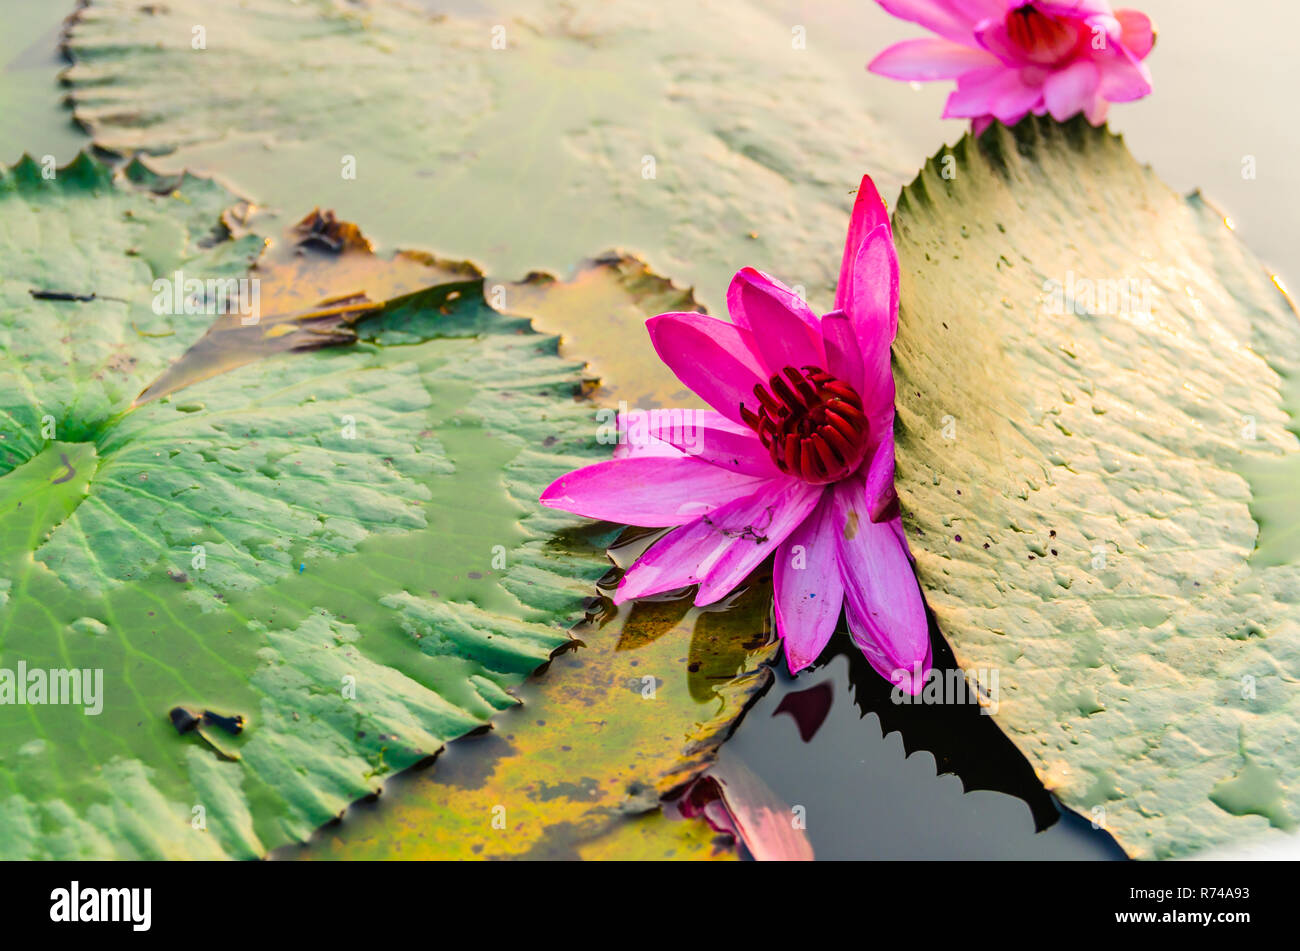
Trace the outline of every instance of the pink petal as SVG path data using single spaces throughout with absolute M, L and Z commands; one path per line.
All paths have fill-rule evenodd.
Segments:
M 664 527 L 688 523 L 740 497 L 749 495 L 765 482 L 752 476 L 744 475 L 686 456 L 671 457 L 648 455 L 610 460 L 579 469 L 560 477 L 542 493 L 540 500 L 545 505 L 591 518 L 638 526 Z
M 855 387 L 863 398 L 868 420 L 876 425 L 885 412 L 892 414 L 894 395 L 890 358 L 890 346 L 897 330 L 899 294 L 899 266 L 896 250 L 887 224 L 881 223 L 860 240 L 856 257 L 842 274 L 836 297 L 837 305 L 845 311 L 853 325 L 861 363 L 861 385 Z
M 861 394 L 864 387 L 864 365 L 856 330 L 848 316 L 841 311 L 834 311 L 822 317 L 823 342 L 827 357 L 826 370 L 848 383 Z
M 745 846 L 756 861 L 806 861 L 816 858 L 804 831 L 793 827 L 790 806 L 781 800 L 754 774 L 733 757 L 714 764 L 708 772 L 691 782 L 679 798 L 664 803 L 664 811 L 672 817 L 705 819 L 714 831 L 726 834 Z
M 1013 125 L 1023 119 L 1028 110 L 1037 110 L 1036 114 L 1041 115 L 1046 112 L 1045 107 L 1039 109 L 1043 101 L 1042 88 L 1021 83 L 1014 85 L 1007 89 L 992 102 L 992 110 L 994 117 L 1008 125 Z
M 1094 61 L 1100 70 L 1100 92 L 1102 97 L 1111 102 L 1125 102 L 1137 100 L 1150 94 L 1152 90 L 1152 80 L 1149 68 L 1126 49 L 1120 48 L 1110 50 L 1111 55 L 1100 58 Z
M 716 541 L 705 532 L 692 530 L 703 524 L 698 520 L 690 525 L 674 530 L 653 544 L 628 570 L 620 581 L 613 597 L 614 604 L 621 604 L 629 600 L 663 593 L 698 584 L 702 581 L 709 563 L 706 559 L 716 546 Z
M 718 319 L 692 313 L 674 313 L 656 316 L 647 321 L 647 328 L 656 351 L 663 361 L 685 385 L 726 417 L 738 423 L 743 423 L 739 410 L 741 405 L 758 406 L 753 387 L 766 383 L 766 375 L 757 357 L 751 332 Z
M 745 845 L 755 861 L 812 861 L 815 857 L 813 849 L 804 832 L 791 822 L 791 806 L 783 801 L 756 775 L 736 757 L 730 757 L 710 767 L 707 775 L 717 782 L 722 800 L 735 828 L 737 836 Z
M 972 69 L 997 64 L 997 58 L 987 51 L 937 38 L 921 38 L 898 43 L 886 49 L 871 61 L 867 68 L 871 72 L 894 79 L 909 81 L 924 81 L 953 79 Z
M 900 280 L 897 254 L 888 228 L 878 227 L 863 240 L 852 269 L 844 308 L 855 328 L 863 361 L 865 397 L 869 397 L 873 384 L 889 373 L 889 349 L 897 331 Z
M 972 120 L 972 132 L 973 136 L 978 137 L 990 126 L 997 120 L 991 115 L 977 117 Z
M 784 367 L 824 366 L 825 356 L 821 346 L 819 322 L 815 314 L 801 298 L 782 283 L 753 268 L 745 268 L 736 274 L 729 287 L 727 295 L 728 310 L 735 324 L 751 333 L 754 347 L 768 376 L 779 374 Z
M 1088 121 L 1094 126 L 1101 126 L 1106 120 L 1110 105 L 1111 104 L 1101 97 L 1096 97 L 1085 111 L 1085 115 Z
M 1093 62 L 1081 59 L 1066 68 L 1052 73 L 1044 83 L 1044 99 L 1050 113 L 1058 121 L 1063 121 L 1085 110 L 1096 96 L 1100 80 L 1100 72 Z
M 951 0 L 877 0 L 881 7 L 894 16 L 916 23 L 939 35 L 958 42 L 970 43 L 973 21 L 966 15 L 967 3 L 956 3 Z
M 846 613 L 852 638 L 876 671 L 913 694 L 921 689 L 931 658 L 927 618 L 921 594 L 907 550 L 900 519 L 877 523 L 869 519 L 862 482 L 847 480 L 834 490 L 839 568 L 844 579 Z
M 652 418 L 647 410 L 632 410 L 618 415 L 617 424 L 618 441 L 613 452 L 613 457 L 617 459 L 647 456 L 660 456 L 678 458 L 684 456 L 681 451 L 658 438 L 651 430 Z
M 697 595 L 696 604 L 704 605 L 720 599 L 744 579 L 752 568 L 743 571 L 733 584 L 714 596 L 718 586 L 711 583 L 713 572 L 721 565 L 735 566 L 754 550 L 765 547 L 765 551 L 752 563 L 754 567 L 805 517 L 788 501 L 812 488 L 795 480 L 761 482 L 748 495 L 734 499 L 659 540 L 623 576 L 614 599 L 617 604 L 633 598 L 674 590 L 692 584 L 711 584 L 708 592 L 703 587 Z M 772 531 L 781 534 L 766 545 L 755 540 L 766 539 Z
M 721 794 L 721 785 L 706 773 L 690 782 L 680 797 L 664 801 L 662 807 L 667 814 L 674 818 L 703 818 L 715 832 L 729 836 L 737 844 L 743 842 L 741 833 Z
M 895 411 L 895 385 L 889 360 L 888 350 L 886 350 L 879 375 L 874 383 L 870 382 L 870 376 L 864 387 L 864 411 L 869 425 L 868 446 L 873 449 L 879 445 L 887 435 L 892 434 Z
M 1100 34 L 1104 33 L 1106 38 L 1101 49 L 1103 50 L 1112 43 L 1117 46 L 1122 44 L 1122 30 L 1119 22 L 1111 13 L 1091 16 L 1082 21 L 1087 30 L 1088 52 L 1095 54 L 1100 51 L 1096 46 Z
M 980 47 L 996 57 L 1001 63 L 1014 70 L 1029 62 L 1023 51 L 1012 41 L 1003 19 L 997 19 L 983 23 L 974 33 Z
M 704 606 L 722 599 L 745 580 L 754 569 L 812 513 L 824 491 L 823 486 L 814 486 L 795 479 L 787 479 L 784 484 L 772 483 L 757 493 L 750 506 L 712 513 L 703 519 L 717 536 L 731 542 L 712 565 L 696 597 L 695 605 Z
M 650 438 L 644 440 L 619 442 L 615 447 L 613 454 L 613 459 L 623 459 L 652 456 L 671 458 L 683 458 L 683 453 L 672 446 L 657 439 Z
M 891 417 L 873 454 L 865 475 L 865 499 L 869 517 L 874 522 L 890 520 L 897 515 L 896 509 L 897 497 L 894 485 L 895 469 L 894 440 Z
M 778 479 L 784 477 L 756 434 L 748 426 L 732 422 L 716 411 L 689 409 L 657 409 L 648 411 L 647 431 L 652 441 L 667 446 L 676 454 L 684 454 L 730 471 L 768 479 Z
M 827 644 L 839 620 L 844 594 L 844 586 L 837 565 L 837 545 L 833 527 L 833 488 L 825 491 L 815 511 L 791 533 L 777 551 L 774 564 L 774 594 L 777 631 L 783 642 L 789 671 L 793 674 L 815 661 Z
M 1040 101 L 1042 91 L 1040 87 L 1027 84 L 1022 80 L 1021 70 L 1001 67 L 992 67 L 968 73 L 959 79 L 957 87 L 947 100 L 944 118 L 979 118 L 990 114 L 1009 126 L 1015 124 Z
M 1042 12 L 1052 16 L 1063 17 L 1072 17 L 1081 19 L 1093 16 L 1110 16 L 1112 12 L 1109 0 L 1034 0 L 1034 5 Z
M 944 0 L 957 13 L 960 18 L 972 25 L 972 29 L 982 21 L 991 18 L 1004 18 L 1009 7 L 1020 5 L 1013 0 L 969 0 Z
M 1138 60 L 1145 59 L 1155 44 L 1155 28 L 1149 17 L 1140 11 L 1124 9 L 1115 11 L 1114 16 L 1121 26 L 1121 42 Z
M 836 290 L 835 309 L 847 313 L 853 281 L 853 274 L 860 250 L 867 237 L 879 227 L 884 226 L 892 238 L 892 231 L 888 212 L 870 176 L 864 176 L 860 182 L 851 216 Z

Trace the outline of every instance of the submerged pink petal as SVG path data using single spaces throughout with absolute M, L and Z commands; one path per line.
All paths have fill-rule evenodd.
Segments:
M 644 455 L 627 458 L 616 458 L 579 469 L 558 478 L 541 494 L 540 501 L 545 505 L 587 517 L 638 526 L 663 527 L 688 523 L 742 496 L 750 495 L 765 482 L 761 479 L 733 472 L 687 456 Z
M 776 627 L 784 646 L 787 664 L 792 674 L 808 666 L 819 656 L 836 628 L 843 604 L 844 586 L 837 564 L 837 547 L 833 518 L 834 513 L 833 488 L 824 491 L 814 512 L 788 536 L 777 551 L 774 563 L 774 587 Z
M 726 834 L 745 847 L 755 861 L 809 861 L 816 857 L 805 833 L 790 822 L 791 806 L 777 797 L 762 781 L 735 758 L 714 763 L 708 771 L 691 782 L 680 797 L 665 802 L 663 808 L 669 816 L 685 818 L 703 818 L 715 832 Z
M 901 42 L 889 47 L 869 63 L 868 70 L 879 75 L 906 81 L 929 81 L 955 78 L 972 69 L 997 64 L 997 58 L 987 51 L 939 38 L 920 38 Z
M 736 836 L 743 842 L 755 861 L 812 861 L 815 857 L 813 849 L 804 831 L 791 821 L 791 805 L 781 799 L 737 757 L 729 757 L 711 766 L 706 778 L 712 778 L 718 785 L 721 797 L 735 829 Z
M 863 486 L 860 481 L 851 480 L 836 487 L 835 500 L 838 564 L 844 580 L 846 614 L 852 639 L 873 667 L 886 678 L 901 684 L 910 694 L 919 691 L 931 661 L 928 623 L 922 597 L 908 553 L 900 519 L 877 523 L 869 519 Z
M 754 407 L 757 403 L 753 388 L 766 382 L 766 376 L 757 356 L 752 336 L 749 331 L 718 319 L 691 313 L 674 313 L 656 316 L 647 320 L 647 329 L 656 352 L 682 383 L 729 419 L 741 424 L 740 406 Z
M 1093 61 L 1081 60 L 1064 69 L 1054 72 L 1045 81 L 1043 90 L 1045 103 L 1052 116 L 1058 121 L 1063 121 L 1085 110 L 1096 96 L 1100 81 L 1100 73 Z
M 727 295 L 728 311 L 736 325 L 750 332 L 753 345 L 767 376 L 778 374 L 786 367 L 822 366 L 826 360 L 821 346 L 819 322 L 815 314 L 795 292 L 777 280 L 753 268 L 745 268 L 736 274 L 729 287 Z

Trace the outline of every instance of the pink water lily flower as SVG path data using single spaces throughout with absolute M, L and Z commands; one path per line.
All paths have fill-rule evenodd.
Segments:
M 891 46 L 869 63 L 868 70 L 887 77 L 911 81 L 956 80 L 957 87 L 948 98 L 944 118 L 971 118 L 976 135 L 995 119 L 1012 126 L 1031 112 L 1063 121 L 1081 112 L 1094 126 L 1104 123 L 1110 103 L 1137 100 L 1152 92 L 1151 74 L 1143 61 L 1154 46 L 1155 32 L 1148 16 L 1133 10 L 1113 11 L 1108 0 L 876 0 L 890 14 L 923 25 L 938 37 L 909 40 Z
M 887 212 L 870 178 L 863 179 L 855 202 L 832 312 L 819 318 L 791 288 L 750 267 L 735 275 L 726 298 L 733 323 L 695 313 L 668 313 L 651 318 L 646 325 L 658 355 L 712 410 L 652 412 L 624 422 L 626 428 L 614 458 L 564 475 L 544 491 L 542 503 L 584 516 L 640 526 L 674 527 L 629 568 L 616 590 L 616 602 L 699 585 L 694 603 L 707 606 L 727 596 L 769 556 L 774 556 L 775 618 L 791 673 L 816 660 L 833 633 L 844 608 L 851 637 L 877 671 L 912 694 L 920 690 L 931 663 L 927 617 L 907 548 L 894 489 L 894 391 L 889 350 L 898 325 L 899 268 Z

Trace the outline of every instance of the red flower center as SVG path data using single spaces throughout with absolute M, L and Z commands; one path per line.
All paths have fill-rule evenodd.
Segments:
M 801 370 L 788 366 L 770 380 L 768 386 L 756 385 L 754 391 L 760 405 L 757 411 L 741 406 L 742 419 L 757 433 L 777 468 L 814 485 L 835 482 L 853 473 L 861 464 L 866 452 L 869 429 L 861 398 L 852 386 L 818 367 L 806 366 Z
M 1077 21 L 1060 18 L 1041 12 L 1031 3 L 1027 3 L 1008 12 L 1005 19 L 1005 26 L 1009 40 L 1028 61 L 1043 65 L 1052 65 L 1058 63 L 1073 53 L 1081 38 Z

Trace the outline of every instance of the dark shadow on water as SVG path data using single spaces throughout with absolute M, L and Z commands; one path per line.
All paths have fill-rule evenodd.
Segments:
M 814 666 L 791 678 L 781 660 L 774 687 L 753 707 L 721 752 L 720 760 L 737 759 L 759 776 L 782 801 L 805 809 L 808 836 L 819 859 L 919 858 L 1078 859 L 1125 859 L 1124 853 L 1107 833 L 1061 806 L 1037 778 L 1030 764 L 969 695 L 954 702 L 901 705 L 892 700 L 892 686 L 873 670 L 841 630 Z M 930 622 L 935 669 L 944 673 L 958 669 L 951 651 Z
M 1031 765 L 979 705 L 972 691 L 960 680 L 961 694 L 942 704 L 896 704 L 891 697 L 894 690 L 850 643 L 846 636 L 840 638 L 837 652 L 848 660 L 854 702 L 863 717 L 874 714 L 880 719 L 882 733 L 900 732 L 906 753 L 924 750 L 934 755 L 938 772 L 958 775 L 967 791 L 986 789 L 1022 798 L 1033 815 L 1036 831 L 1042 831 L 1056 822 L 1060 814 L 1051 797 L 1036 776 Z M 930 614 L 930 632 L 934 668 L 948 683 L 958 679 L 949 675 L 960 670 L 950 647 L 939 633 Z M 822 657 L 821 663 L 828 663 L 833 657 Z

